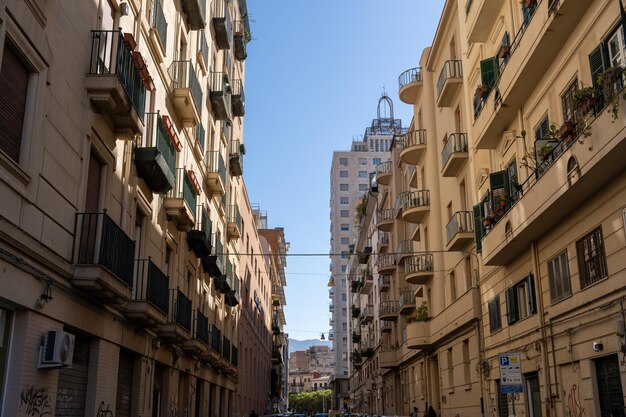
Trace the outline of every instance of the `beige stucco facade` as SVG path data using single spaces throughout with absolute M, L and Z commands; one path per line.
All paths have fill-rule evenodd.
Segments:
M 249 29 L 245 1 L 166 1 L 150 0 L 61 2 L 0 0 L 0 73 L 3 81 L 25 79 L 23 126 L 17 137 L 3 136 L 0 168 L 0 415 L 39 415 L 238 416 L 270 409 L 270 395 L 272 286 L 266 257 L 248 256 L 249 249 L 262 254 L 260 239 L 243 181 L 244 66 Z M 8 132 L 10 111 L 0 118 L 3 133 Z M 254 316 L 257 304 L 267 313 Z M 6 144 L 17 140 L 17 151 Z
M 352 299 L 357 310 L 351 327 L 354 337 L 351 378 L 351 407 L 360 412 L 406 415 L 416 406 L 422 414 L 431 405 L 442 416 L 486 415 L 491 416 L 608 416 L 610 409 L 623 407 L 625 371 L 621 360 L 624 342 L 623 302 L 626 205 L 624 151 L 626 144 L 624 98 L 616 93 L 625 85 L 623 72 L 607 68 L 626 65 L 618 5 L 616 1 L 446 1 L 432 45 L 423 52 L 418 67 L 400 74 L 399 98 L 415 110 L 407 135 L 397 135 L 390 155 L 392 163 L 377 168 L 378 189 L 370 192 L 357 246 L 348 266 L 354 283 Z M 514 353 L 521 355 L 521 393 L 503 394 L 499 355 Z M 581 88 L 593 85 L 595 105 L 585 106 Z

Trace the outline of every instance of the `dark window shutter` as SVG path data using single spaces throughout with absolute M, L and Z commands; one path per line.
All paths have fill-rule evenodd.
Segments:
M 102 164 L 92 151 L 90 155 L 87 182 L 87 187 L 85 201 L 85 213 L 94 213 L 98 212 L 99 204 L 100 188 L 102 168 Z
M 482 219 L 484 216 L 482 212 L 482 204 L 478 204 L 473 206 L 474 228 L 475 234 L 476 248 L 477 252 L 480 252 L 482 248 L 482 238 L 484 234 L 483 232 Z
M 534 277 L 532 273 L 530 273 L 527 277 L 528 298 L 529 308 L 530 313 L 532 314 L 537 312 L 536 307 L 536 293 L 534 283 Z
M 480 61 L 481 76 L 482 84 L 488 86 L 489 90 L 494 86 L 498 73 L 498 58 L 499 57 L 496 56 Z
M 598 76 L 605 71 L 605 57 L 604 46 L 601 44 L 593 50 L 589 55 L 589 60 L 591 76 L 596 98 L 595 105 L 596 112 L 601 111 L 604 107 L 604 102 L 603 89 L 598 80 Z
M 505 293 L 506 299 L 507 321 L 508 325 L 515 323 L 519 318 L 519 313 L 517 303 L 517 297 L 515 287 L 510 287 L 512 288 L 507 289 Z
M 29 77 L 30 73 L 29 68 L 25 66 L 21 59 L 8 42 L 6 42 L 4 49 L 0 71 L 0 121 L 0 150 L 4 151 L 14 161 L 19 162 L 24 120 L 26 108 L 26 103 Z
M 510 192 L 509 185 L 508 175 L 506 171 L 499 171 L 490 174 L 490 182 L 491 196 L 492 210 L 496 211 L 499 207 L 500 201 L 504 196 L 510 196 Z

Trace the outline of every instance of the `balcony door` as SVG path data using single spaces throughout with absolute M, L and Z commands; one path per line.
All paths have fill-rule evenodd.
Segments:
M 103 165 L 92 150 L 89 161 L 85 199 L 84 212 L 82 223 L 80 253 L 81 255 L 79 261 L 84 262 L 92 262 L 96 261 L 96 249 L 98 221 L 101 221 L 96 214 L 100 208 L 100 201 Z

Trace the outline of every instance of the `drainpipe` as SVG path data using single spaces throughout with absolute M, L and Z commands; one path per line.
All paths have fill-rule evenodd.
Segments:
M 548 346 L 546 332 L 546 326 L 544 314 L 543 294 L 542 285 L 539 273 L 539 257 L 537 241 L 531 241 L 531 252 L 533 273 L 536 278 L 534 281 L 537 288 L 536 294 L 539 319 L 541 336 L 540 335 L 543 366 L 544 383 L 547 390 L 547 396 L 545 399 L 545 417 L 551 417 L 552 400 L 553 396 L 549 369 L 548 354 Z

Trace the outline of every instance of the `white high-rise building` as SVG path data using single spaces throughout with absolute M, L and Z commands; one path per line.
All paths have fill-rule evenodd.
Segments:
M 349 286 L 347 280 L 347 270 L 351 247 L 358 235 L 357 207 L 363 196 L 369 193 L 371 185 L 370 174 L 383 167 L 390 156 L 389 150 L 395 135 L 401 134 L 407 129 L 403 129 L 401 120 L 393 118 L 393 104 L 389 96 L 383 95 L 378 102 L 377 116 L 366 129 L 362 140 L 353 140 L 349 151 L 334 151 L 330 175 L 331 183 L 330 207 L 331 231 L 330 250 L 331 254 L 329 292 L 330 303 L 329 310 L 331 314 L 329 338 L 333 343 L 335 357 L 334 384 L 335 395 L 333 408 L 343 408 L 342 400 L 348 396 L 347 383 L 349 376 L 350 335 L 349 330 Z M 345 379 L 345 384 L 340 381 Z M 340 387 L 345 386 L 345 390 Z

